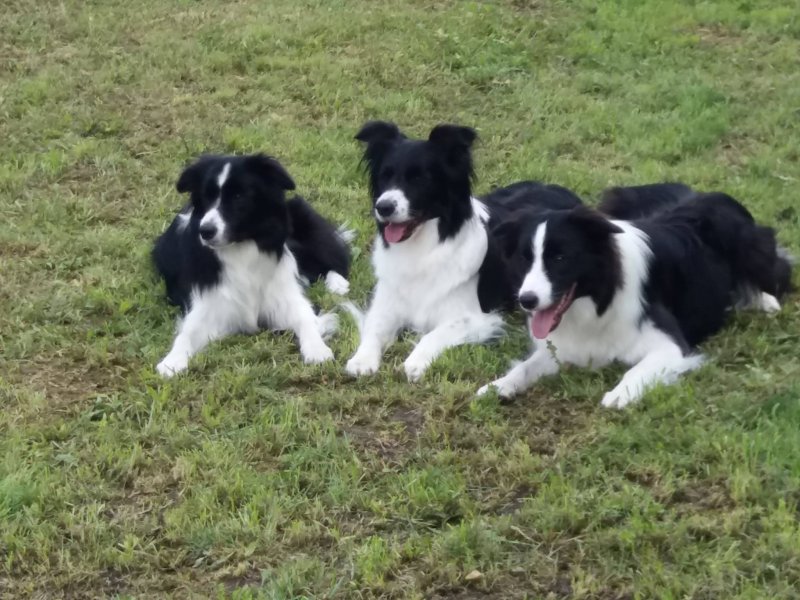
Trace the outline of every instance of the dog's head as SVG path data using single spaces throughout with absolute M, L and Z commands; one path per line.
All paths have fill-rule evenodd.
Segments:
M 582 297 L 592 297 L 599 316 L 607 309 L 619 284 L 619 260 L 612 236 L 623 230 L 596 211 L 581 206 L 570 210 L 553 211 L 538 215 L 515 215 L 494 229 L 493 234 L 505 254 L 512 273 L 521 281 L 518 298 L 521 307 L 530 314 L 531 331 L 535 338 L 544 339 L 557 328 L 563 316 L 575 300 Z
M 394 123 L 380 121 L 367 122 L 358 133 L 356 139 L 366 144 L 363 158 L 369 175 L 374 215 L 385 244 L 397 244 L 411 238 L 420 225 L 437 218 L 440 239 L 445 239 L 457 233 L 464 221 L 472 215 L 471 192 L 472 164 L 471 147 L 477 135 L 471 128 L 454 125 L 439 125 L 433 128 L 427 140 L 409 140 Z
M 230 244 L 250 240 L 255 241 L 261 250 L 281 252 L 288 234 L 289 222 L 285 199 L 285 191 L 295 189 L 294 181 L 276 159 L 260 154 L 240 157 L 228 156 L 203 156 L 183 170 L 176 185 L 178 192 L 190 194 L 193 208 L 193 219 L 197 220 L 197 232 L 203 245 L 213 248 L 220 248 Z

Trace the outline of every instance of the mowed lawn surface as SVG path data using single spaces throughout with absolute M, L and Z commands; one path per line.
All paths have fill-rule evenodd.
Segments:
M 449 350 L 418 385 L 406 384 L 400 367 L 414 340 L 406 338 L 392 348 L 378 376 L 353 381 L 343 376 L 343 365 L 357 345 L 357 331 L 347 317 L 333 343 L 336 363 L 306 368 L 290 335 L 228 338 L 193 360 L 187 374 L 165 383 L 153 371 L 172 340 L 175 317 L 149 264 L 149 245 L 183 203 L 173 186 L 182 165 L 201 152 L 269 152 L 285 163 L 304 193 L 324 215 L 357 229 L 352 298 L 363 305 L 373 282 L 368 256 L 374 230 L 355 132 L 367 118 L 391 119 L 418 137 L 440 121 L 475 126 L 477 193 L 527 177 L 566 185 L 593 201 L 605 186 L 672 180 L 732 193 L 761 220 L 778 226 L 781 243 L 800 254 L 800 12 L 794 2 L 409 1 L 5 1 L 0 25 L 0 597 L 464 598 L 796 598 L 800 587 L 800 304 L 791 296 L 779 315 L 741 314 L 704 348 L 709 364 L 672 387 L 653 390 L 639 407 L 622 412 L 600 409 L 599 400 L 623 370 L 567 371 L 505 405 L 473 393 L 525 354 L 528 341 L 518 315 L 499 344 Z M 317 285 L 310 294 L 323 308 L 335 309 L 337 299 Z

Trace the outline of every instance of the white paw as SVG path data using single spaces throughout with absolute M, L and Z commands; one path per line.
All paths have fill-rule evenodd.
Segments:
M 329 271 L 325 278 L 325 286 L 330 292 L 339 295 L 345 295 L 349 292 L 350 282 L 340 274 L 334 271 Z
M 778 312 L 782 309 L 780 303 L 776 297 L 772 295 L 762 291 L 760 298 L 760 302 L 759 306 L 762 311 L 769 314 Z
M 483 386 L 477 391 L 476 395 L 481 396 L 486 394 L 493 390 L 501 397 L 508 398 L 514 395 L 517 391 L 516 386 L 504 378 L 501 378 Z
M 334 358 L 332 350 L 322 342 L 302 349 L 302 353 L 303 359 L 306 364 L 317 364 L 325 362 Z
M 323 339 L 326 339 L 334 333 L 335 333 L 338 327 L 338 316 L 333 313 L 323 313 L 317 316 L 317 327 L 319 332 Z
M 378 370 L 379 364 L 379 357 L 360 355 L 357 353 L 346 363 L 346 372 L 353 377 L 373 374 Z
M 188 358 L 176 356 L 168 355 L 155 367 L 157 371 L 162 377 L 169 378 L 185 370 L 188 366 Z
M 638 402 L 640 395 L 635 393 L 631 393 L 626 385 L 624 388 L 621 384 L 616 387 L 604 395 L 602 401 L 602 406 L 609 408 L 613 408 L 622 409 L 631 404 Z
M 404 363 L 404 367 L 405 373 L 409 382 L 416 382 L 420 380 L 431 362 L 422 360 L 412 355 L 408 357 Z

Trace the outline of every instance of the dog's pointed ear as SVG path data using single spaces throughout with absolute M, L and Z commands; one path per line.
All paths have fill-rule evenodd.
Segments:
M 595 239 L 604 239 L 614 234 L 622 233 L 622 229 L 601 213 L 586 206 L 579 206 L 572 209 L 567 217 L 570 222 Z
M 370 121 L 365 123 L 356 135 L 354 139 L 369 144 L 392 142 L 402 138 L 403 136 L 398 127 L 393 123 L 385 121 Z
M 468 127 L 448 124 L 440 124 L 433 128 L 429 135 L 429 141 L 437 145 L 450 151 L 468 151 L 477 137 L 477 132 L 473 129 Z
M 179 193 L 191 193 L 198 189 L 202 182 L 207 169 L 213 164 L 215 157 L 211 156 L 202 156 L 184 168 L 176 183 L 176 188 Z
M 521 235 L 522 227 L 521 220 L 512 216 L 494 227 L 491 232 L 491 238 L 502 253 L 505 258 L 510 258 L 518 248 L 519 244 L 519 236 Z
M 271 184 L 275 185 L 284 190 L 295 190 L 296 186 L 293 180 L 285 168 L 275 158 L 262 154 L 256 154 L 247 158 L 247 166 L 258 174 Z

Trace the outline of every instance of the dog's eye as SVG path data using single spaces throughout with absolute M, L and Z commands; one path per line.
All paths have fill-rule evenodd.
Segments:
M 381 177 L 383 180 L 387 180 L 391 179 L 394 175 L 394 170 L 390 168 L 385 168 L 381 173 Z
M 554 261 L 559 262 L 563 261 L 564 257 L 564 255 L 562 254 L 556 254 L 553 258 Z

